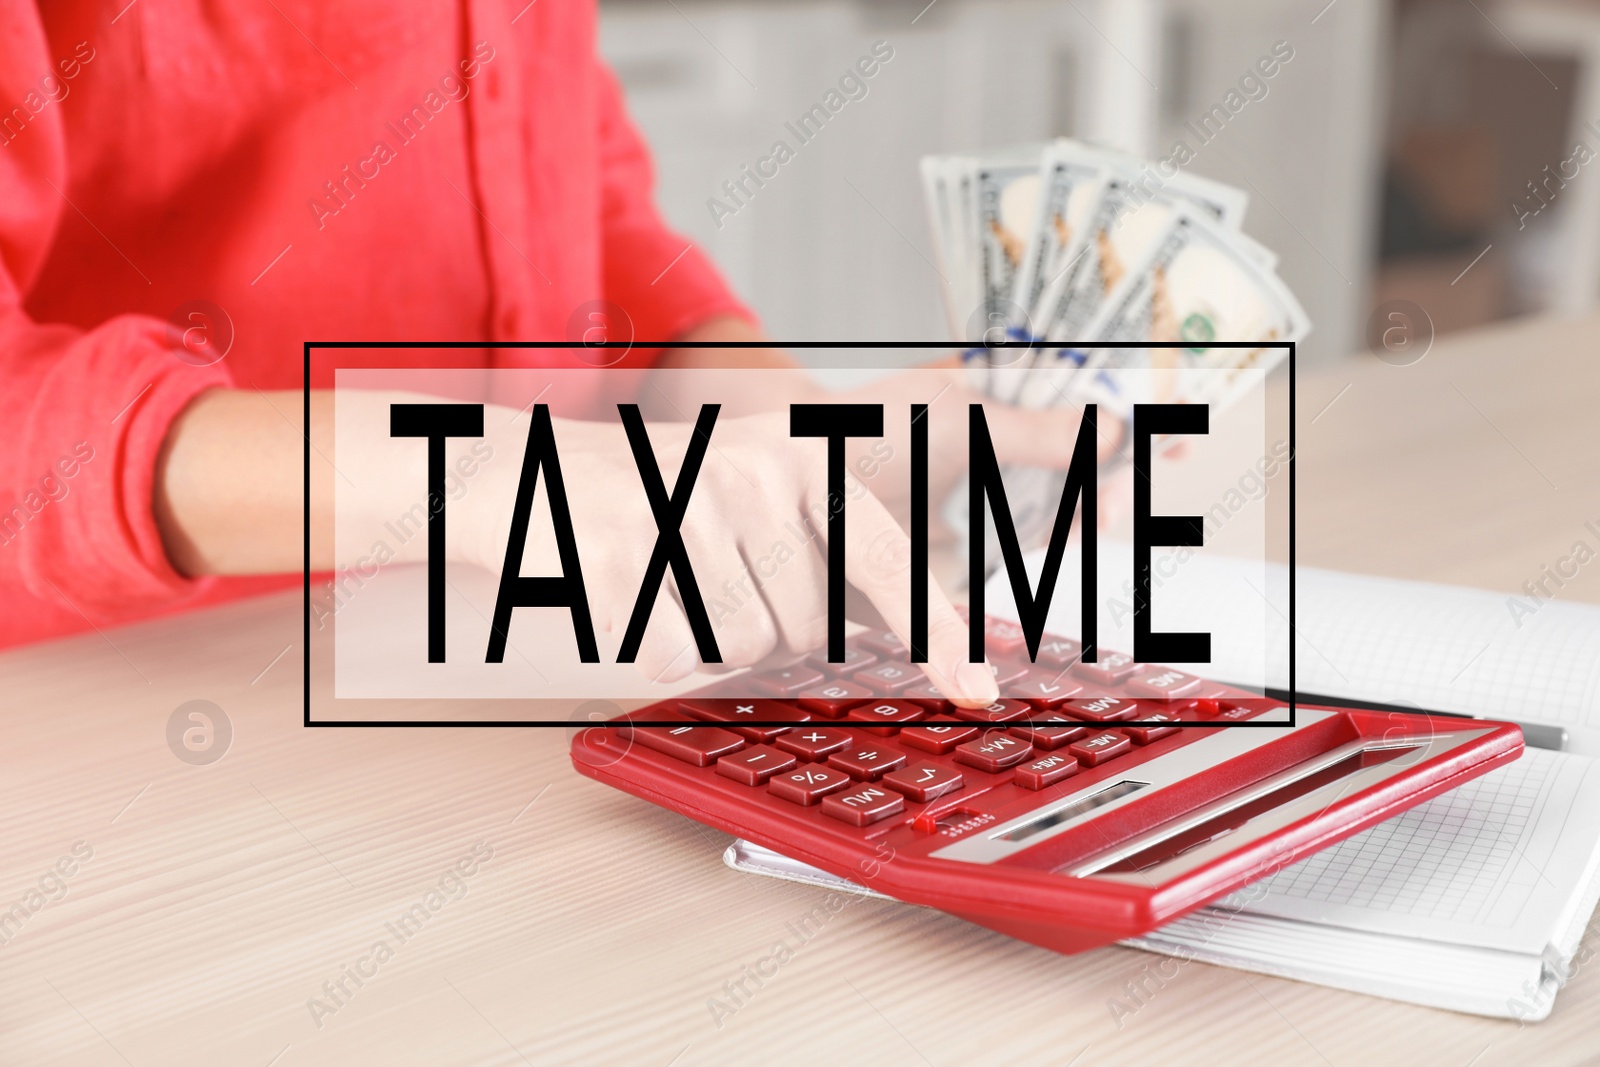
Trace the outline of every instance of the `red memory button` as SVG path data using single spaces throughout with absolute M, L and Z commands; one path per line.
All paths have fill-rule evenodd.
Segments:
M 1199 689 L 1201 680 L 1197 677 L 1173 669 L 1151 669 L 1134 674 L 1124 684 L 1129 693 L 1158 698 L 1172 698 L 1183 696 Z
M 896 814 L 904 810 L 905 799 L 901 793 L 874 785 L 862 785 L 855 789 L 837 793 L 824 797 L 821 803 L 821 811 L 826 815 L 858 827 L 866 826 Z
M 1078 773 L 1080 766 L 1077 760 L 1066 754 L 1055 753 L 1018 767 L 1014 774 L 1013 781 L 1016 785 L 1032 790 L 1040 790 Z
M 1111 731 L 1106 731 L 1069 746 L 1067 752 L 1084 765 L 1092 767 L 1132 750 L 1132 742 L 1124 735 Z
M 962 744 L 954 750 L 954 757 L 959 762 L 990 773 L 997 773 L 1024 761 L 1031 755 L 1033 750 L 1028 743 L 998 730 L 991 730 L 982 738 Z
M 1092 722 L 1102 722 L 1134 718 L 1140 705 L 1128 699 L 1110 696 L 1103 696 L 1098 698 L 1074 700 L 1070 702 L 1060 710 L 1071 717 Z

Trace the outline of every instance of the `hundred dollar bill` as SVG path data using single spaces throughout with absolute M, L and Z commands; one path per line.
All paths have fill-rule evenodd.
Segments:
M 1006 340 L 1028 330 L 1027 308 L 1013 299 L 1029 243 L 1029 228 L 1036 218 L 1040 179 L 1040 164 L 1037 159 L 1024 162 L 980 163 L 974 170 L 973 180 L 977 213 L 975 231 L 982 319 L 969 325 L 972 341 Z
M 1087 331 L 1094 343 L 1115 342 L 1131 347 L 1095 348 L 1087 366 L 1093 399 L 1123 413 L 1137 402 L 1166 402 L 1224 395 L 1230 380 L 1227 370 L 1248 365 L 1267 370 L 1287 354 L 1286 347 L 1214 347 L 1212 342 L 1231 342 L 1262 346 L 1299 340 L 1309 333 L 1310 323 L 1301 306 L 1279 278 L 1238 241 L 1238 235 L 1223 229 L 1192 208 L 1179 207 L 1153 248 L 1111 296 Z M 1139 342 L 1183 342 L 1185 347 L 1145 348 Z M 1117 376 L 1123 367 L 1158 372 Z

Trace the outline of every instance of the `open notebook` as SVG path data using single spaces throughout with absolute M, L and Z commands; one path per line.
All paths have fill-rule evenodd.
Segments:
M 1600 753 L 1600 608 L 1549 603 L 1517 627 L 1503 596 L 1482 591 L 1297 569 L 1298 687 L 1306 691 L 1561 727 L 1572 736 L 1574 753 L 1530 749 L 1516 761 L 1127 944 L 1143 949 L 1464 1012 L 1536 1020 L 1550 1013 L 1556 991 L 1584 957 L 1579 943 L 1600 898 L 1600 763 L 1578 752 Z M 1158 609 L 1193 618 L 1176 596 L 1207 598 L 1231 582 L 1287 584 L 1286 569 L 1195 558 L 1185 565 L 1186 580 L 1156 594 Z M 840 889 L 839 879 L 744 842 L 735 842 L 726 859 L 737 868 Z M 1215 627 L 1210 675 L 1225 680 L 1261 677 L 1261 643 L 1231 645 L 1223 627 Z M 1050 630 L 1074 635 L 1077 598 L 1070 567 L 1064 569 Z M 1267 684 L 1287 688 L 1287 625 L 1275 640 L 1268 628 Z M 987 591 L 992 614 L 1014 614 L 1003 577 Z M 1131 639 L 1102 625 L 1099 639 L 1105 647 L 1130 647 Z

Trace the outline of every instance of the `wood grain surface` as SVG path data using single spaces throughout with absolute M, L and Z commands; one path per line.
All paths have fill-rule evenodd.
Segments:
M 866 899 L 848 902 L 802 945 L 791 926 L 821 903 L 821 891 L 729 872 L 719 860 L 726 836 L 581 778 L 569 768 L 564 729 L 302 729 L 300 600 L 296 593 L 0 654 L 0 701 L 9 713 L 0 795 L 0 1064 L 112 1066 L 490 1065 L 921 1064 L 1442 1064 L 1453 1067 L 1594 1062 L 1600 1055 L 1600 966 L 1581 969 L 1546 1022 L 1524 1027 L 1114 948 L 1063 958 L 932 911 Z M 1566 552 L 1600 514 L 1595 405 L 1600 393 L 1594 321 L 1524 323 L 1438 343 L 1421 363 L 1400 369 L 1365 356 L 1298 382 L 1298 561 L 1309 564 L 1515 591 Z M 233 737 L 220 761 L 191 766 L 168 747 L 168 722 L 179 705 L 199 698 L 224 709 Z M 1561 595 L 1600 603 L 1600 563 L 1564 588 Z M 768 960 L 783 941 L 793 958 Z

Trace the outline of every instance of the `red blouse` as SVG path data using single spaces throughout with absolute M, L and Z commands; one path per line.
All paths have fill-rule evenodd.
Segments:
M 617 83 L 596 58 L 594 0 L 469 0 L 456 4 L 362 0 L 275 0 L 267 4 L 0 0 L 0 647 L 238 596 L 284 579 L 185 580 L 167 563 L 151 511 L 154 462 L 170 421 L 203 388 L 300 389 L 305 340 L 562 340 L 588 301 L 606 299 L 627 313 L 637 338 L 669 339 L 719 314 L 746 314 L 701 251 L 663 225 L 651 202 L 651 160 L 625 113 Z M 200 367 L 166 323 L 190 301 L 209 301 L 231 321 L 232 344 L 221 362 Z M 451 365 L 495 366 L 569 360 L 565 354 L 488 349 L 450 353 Z M 429 352 L 394 350 L 371 358 L 379 366 L 429 365 Z

